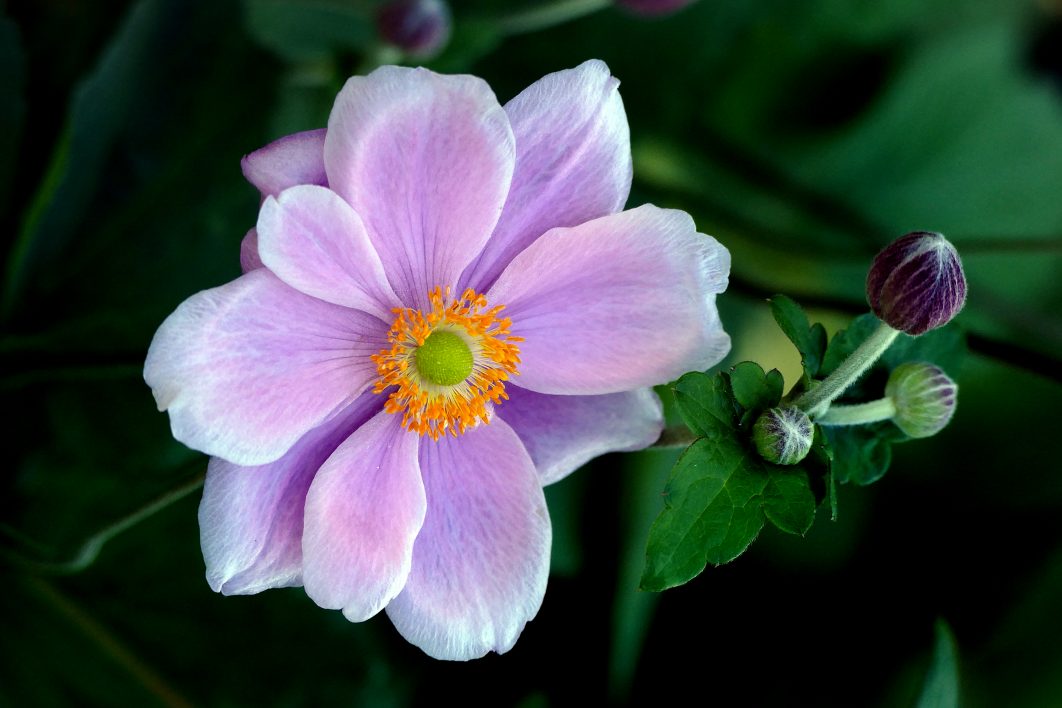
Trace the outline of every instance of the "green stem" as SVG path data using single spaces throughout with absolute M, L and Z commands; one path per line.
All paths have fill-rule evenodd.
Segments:
M 496 21 L 496 28 L 505 34 L 510 35 L 529 33 L 571 21 L 604 8 L 612 4 L 612 0 L 557 0 L 501 18 Z
M 891 398 L 885 397 L 877 400 L 859 404 L 847 405 L 831 405 L 827 411 L 816 418 L 815 422 L 824 425 L 835 426 L 867 424 L 892 419 L 896 413 L 896 408 Z
M 832 373 L 825 379 L 798 398 L 793 404 L 815 418 L 823 413 L 832 401 L 840 395 L 874 363 L 888 348 L 899 334 L 899 331 L 882 322 L 877 329 Z
M 96 560 L 104 545 L 113 538 L 146 519 L 187 496 L 202 487 L 206 473 L 201 473 L 165 493 L 151 502 L 105 527 L 84 541 L 77 552 L 71 559 L 64 561 L 32 561 L 16 558 L 17 562 L 38 573 L 53 575 L 68 575 L 80 572 L 87 568 Z
M 687 426 L 683 425 L 665 427 L 657 441 L 650 446 L 650 449 L 661 449 L 686 447 L 693 443 L 697 437 Z

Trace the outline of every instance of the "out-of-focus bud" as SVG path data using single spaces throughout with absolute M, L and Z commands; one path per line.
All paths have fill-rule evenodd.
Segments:
M 662 15 L 674 12 L 692 3 L 695 0 L 616 0 L 617 5 L 637 14 L 646 15 Z
M 919 335 L 948 323 L 962 308 L 965 303 L 967 286 L 961 261 L 955 248 L 942 234 L 930 232 L 913 232 L 898 239 L 881 251 L 874 259 L 867 277 L 867 298 L 875 314 L 889 326 L 911 335 Z
M 451 15 L 449 7 L 444 0 L 393 0 L 383 4 L 377 11 L 376 18 L 377 31 L 385 41 L 399 48 L 412 57 L 421 58 L 430 57 L 439 51 L 448 41 L 451 33 Z
M 752 435 L 753 443 L 758 453 L 769 462 L 781 465 L 793 465 L 804 459 L 810 450 L 814 435 L 813 425 L 809 417 L 804 411 L 792 406 L 782 406 L 765 411 L 754 423 Z
M 934 365 L 926 363 L 903 363 L 893 370 L 886 385 L 886 396 L 891 399 L 896 410 L 892 420 L 904 433 L 913 438 L 931 437 L 945 427 L 953 416 L 957 401 L 958 386 L 943 370 Z

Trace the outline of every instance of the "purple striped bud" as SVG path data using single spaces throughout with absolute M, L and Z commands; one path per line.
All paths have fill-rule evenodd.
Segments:
M 774 464 L 785 465 L 797 464 L 807 456 L 813 442 L 814 430 L 810 418 L 804 411 L 792 406 L 773 408 L 764 412 L 755 422 L 753 426 L 752 439 L 757 451 L 763 459 Z
M 402 50 L 413 57 L 422 58 L 430 57 L 439 51 L 449 39 L 451 30 L 451 16 L 449 6 L 442 0 L 392 0 L 385 3 L 377 10 L 376 19 L 377 31 L 384 40 Z
M 695 0 L 616 0 L 616 4 L 634 13 L 648 16 L 657 15 L 662 15 L 674 12 L 692 3 Z
M 947 323 L 962 309 L 966 298 L 966 282 L 960 258 L 954 246 L 938 232 L 912 232 L 894 241 L 876 256 L 869 271 L 866 286 L 868 300 L 875 314 L 888 325 L 907 334 L 917 336 Z
M 957 401 L 958 386 L 943 370 L 934 365 L 926 363 L 904 363 L 894 369 L 887 382 L 885 392 L 896 408 L 893 421 L 904 433 L 913 438 L 931 437 L 945 427 L 953 416 Z

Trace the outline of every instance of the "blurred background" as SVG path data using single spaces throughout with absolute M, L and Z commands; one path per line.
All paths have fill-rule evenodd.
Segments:
M 0 369 L 5 460 L 0 482 L 0 706 L 406 706 L 457 700 L 463 704 L 536 707 L 586 702 L 653 706 L 693 694 L 699 703 L 724 706 L 911 706 L 932 704 L 922 686 L 958 672 L 963 706 L 1062 706 L 1062 470 L 1058 443 L 1062 414 L 1062 6 L 1057 0 L 700 0 L 672 14 L 651 15 L 603 2 L 453 2 L 450 35 L 391 36 L 423 59 L 385 43 L 374 19 L 381 3 L 352 0 L 26 0 L 0 4 L 0 220 L 4 239 Z M 718 305 L 736 347 L 724 366 L 748 358 L 795 375 L 798 357 L 773 326 L 765 296 L 785 291 L 834 331 L 864 309 L 863 282 L 870 259 L 885 243 L 910 230 L 942 231 L 959 247 L 968 270 L 970 301 L 959 321 L 969 337 L 957 417 L 939 437 L 898 446 L 890 473 L 872 488 L 842 487 L 837 522 L 821 511 L 807 539 L 787 537 L 771 529 L 740 559 L 659 596 L 636 591 L 648 534 L 675 451 L 606 456 L 547 491 L 554 527 L 553 571 L 543 607 L 510 653 L 465 664 L 435 662 L 404 642 L 383 615 L 357 626 L 315 606 L 299 588 L 225 599 L 207 588 L 199 549 L 195 491 L 115 536 L 83 571 L 46 564 L 74 559 L 84 539 L 196 477 L 206 460 L 175 442 L 140 375 L 146 347 L 160 321 L 186 296 L 239 275 L 239 241 L 257 216 L 258 194 L 240 174 L 239 158 L 282 134 L 322 126 L 344 78 L 390 60 L 483 76 L 504 102 L 543 74 L 601 57 L 618 77 L 631 128 L 636 175 L 630 201 L 684 209 L 733 252 L 733 283 Z

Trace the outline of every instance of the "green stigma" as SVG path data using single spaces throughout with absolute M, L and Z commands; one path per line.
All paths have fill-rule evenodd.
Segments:
M 467 343 L 458 335 L 446 330 L 438 330 L 429 335 L 415 351 L 415 362 L 418 373 L 433 384 L 444 386 L 454 385 L 463 382 L 473 371 L 473 355 Z

